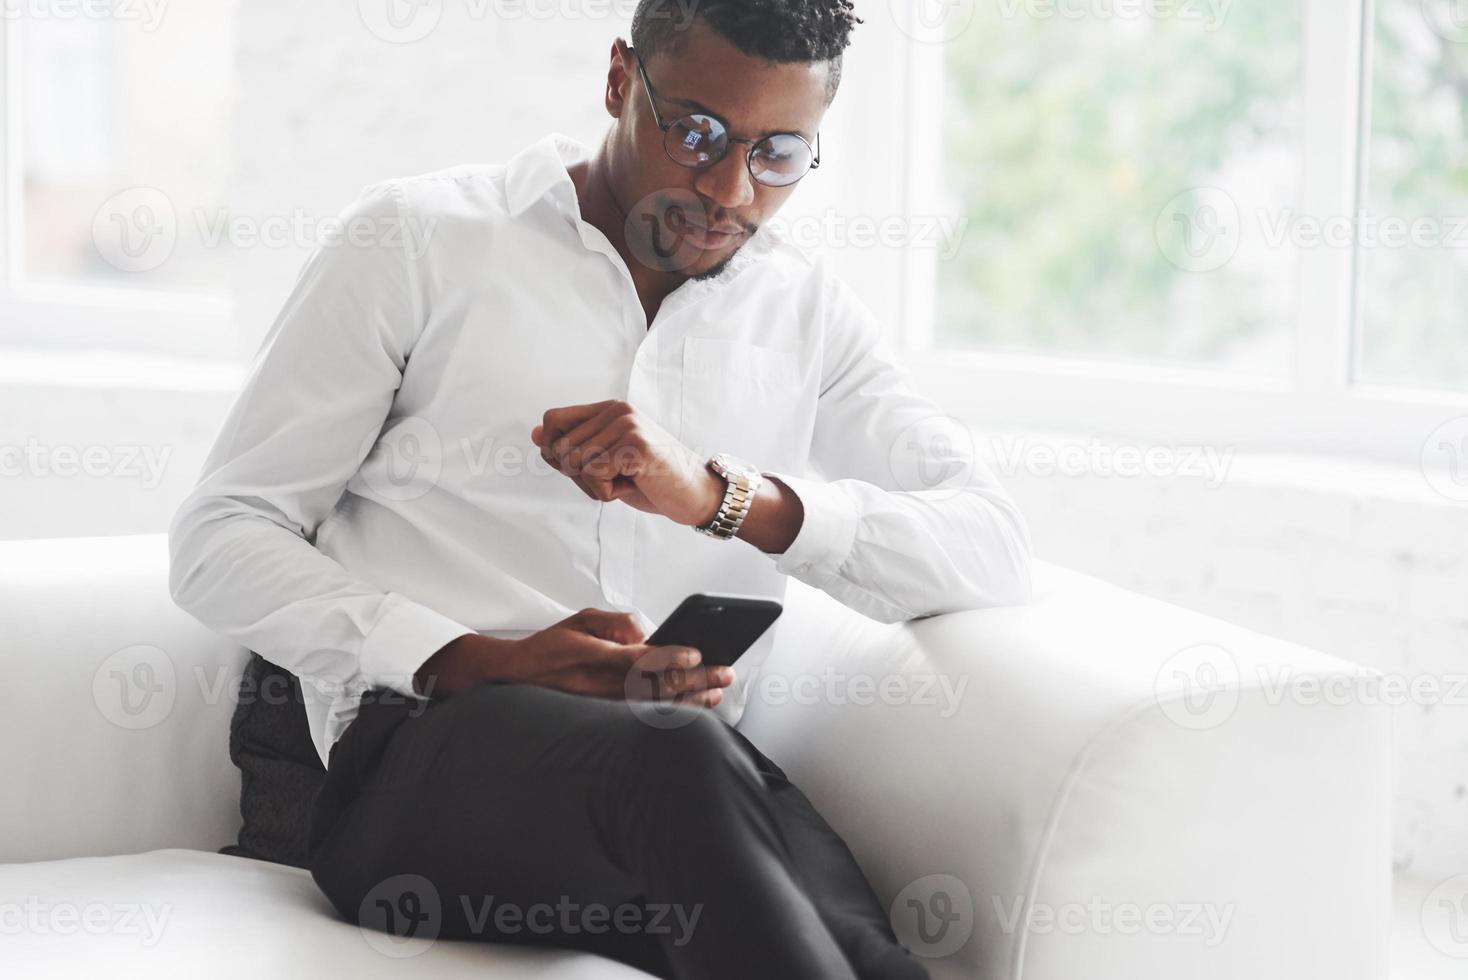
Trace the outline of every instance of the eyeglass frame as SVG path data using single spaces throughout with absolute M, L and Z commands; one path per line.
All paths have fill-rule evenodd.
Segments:
M 637 62 L 639 74 L 657 125 L 664 138 L 663 142 L 665 153 L 673 162 L 688 169 L 707 170 L 721 162 L 727 157 L 731 144 L 742 143 L 750 144 L 750 148 L 746 155 L 746 168 L 754 182 L 765 187 L 791 187 L 803 180 L 809 173 L 820 167 L 820 131 L 816 133 L 815 146 L 798 133 L 791 132 L 770 134 L 757 140 L 737 138 L 732 135 L 731 128 L 725 120 L 710 112 L 691 112 L 674 118 L 665 123 L 657 107 L 655 93 L 647 74 L 644 62 L 639 52 L 630 45 L 624 48 L 633 54 Z M 674 124 L 691 115 L 702 115 L 714 120 L 723 127 L 727 145 L 722 156 L 701 166 L 686 164 L 674 157 L 666 142 L 666 135 Z M 760 180 L 753 170 L 752 163 L 754 148 L 776 136 L 791 136 L 801 141 L 812 152 L 812 159 L 804 174 L 787 184 L 769 184 Z

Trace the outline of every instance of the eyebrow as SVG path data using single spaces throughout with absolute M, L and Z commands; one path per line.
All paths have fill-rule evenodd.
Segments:
M 680 104 L 691 108 L 701 113 L 718 118 L 722 123 L 726 118 L 721 114 L 695 100 L 665 95 L 660 92 L 657 94 L 666 101 Z M 798 129 L 783 129 L 766 132 L 753 140 L 759 142 L 772 136 L 792 133 L 801 137 L 813 146 L 814 140 L 814 135 L 805 133 Z

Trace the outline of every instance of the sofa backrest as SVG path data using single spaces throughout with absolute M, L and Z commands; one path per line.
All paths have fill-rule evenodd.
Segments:
M 239 775 L 227 756 L 228 729 L 247 652 L 207 630 L 172 604 L 167 587 L 167 544 L 163 535 L 0 542 L 0 723 L 6 736 L 0 760 L 0 862 L 33 861 L 69 856 L 127 853 L 163 847 L 218 848 L 234 841 L 239 827 Z

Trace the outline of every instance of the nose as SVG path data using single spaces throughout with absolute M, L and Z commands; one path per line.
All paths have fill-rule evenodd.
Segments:
M 754 183 L 747 166 L 747 147 L 743 144 L 734 144 L 723 159 L 713 166 L 701 171 L 695 183 L 695 189 L 705 197 L 714 201 L 724 209 L 735 209 L 747 206 L 753 202 L 755 194 Z

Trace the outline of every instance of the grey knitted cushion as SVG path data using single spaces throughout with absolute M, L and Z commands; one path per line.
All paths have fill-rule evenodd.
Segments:
M 241 683 L 240 697 L 232 718 L 229 742 L 230 757 L 241 772 L 240 809 L 243 821 L 237 844 L 223 847 L 219 852 L 305 868 L 307 823 L 312 801 L 326 774 L 310 736 L 300 684 L 296 676 L 252 652 Z

